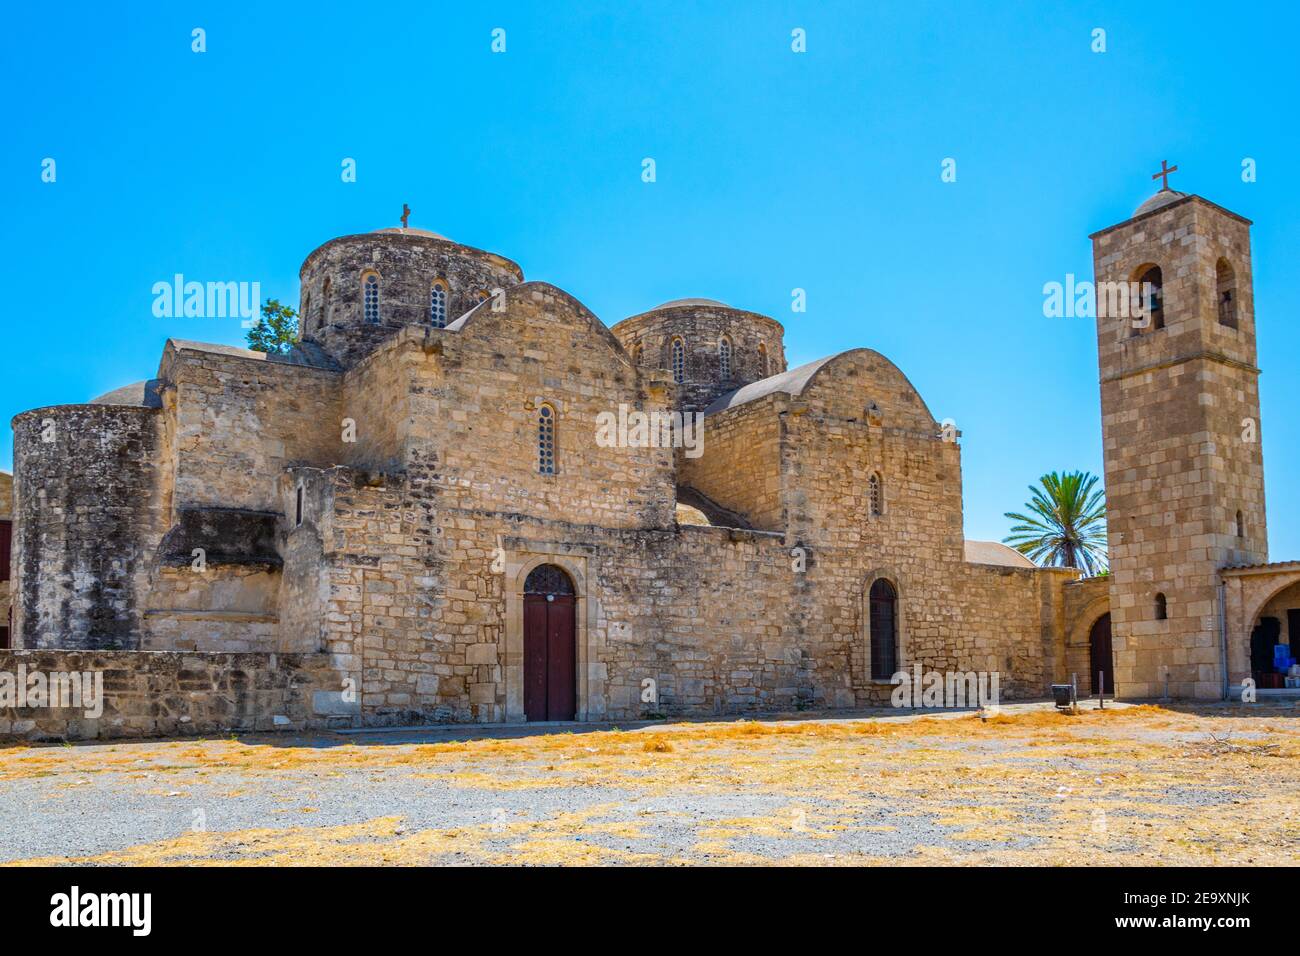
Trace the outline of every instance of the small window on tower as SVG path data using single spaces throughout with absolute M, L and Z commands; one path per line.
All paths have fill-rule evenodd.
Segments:
M 556 475 L 555 450 L 555 410 L 548 404 L 542 404 L 538 413 L 538 470 L 541 475 Z
M 1245 538 L 1244 518 L 1242 510 L 1237 510 L 1235 518 L 1236 518 L 1236 536 L 1239 538 Z
M 761 377 L 767 377 L 770 375 L 767 349 L 765 344 L 760 342 L 758 348 L 758 360 L 759 370 Z
M 326 277 L 323 284 L 320 309 L 321 313 L 320 322 L 320 326 L 323 328 L 329 324 L 330 316 L 330 305 L 331 279 Z
M 671 348 L 671 358 L 673 378 L 676 383 L 683 383 L 685 380 L 685 365 L 684 342 L 679 338 L 673 340 Z
M 1220 258 L 1216 266 L 1216 281 L 1218 308 L 1218 319 L 1220 324 L 1233 329 L 1238 329 L 1237 292 L 1234 269 L 1226 259 Z
M 439 281 L 431 285 L 430 296 L 430 324 L 435 328 L 444 328 L 447 323 L 447 288 Z
M 295 527 L 300 526 L 303 521 L 304 499 L 304 488 L 301 484 L 297 486 L 295 500 Z
M 1167 620 L 1167 601 L 1166 596 L 1162 593 L 1157 593 L 1155 597 L 1155 620 Z
M 644 346 L 641 342 L 634 346 L 633 353 L 633 364 L 639 367 L 643 364 L 644 352 Z
M 719 348 L 719 359 L 720 379 L 727 382 L 731 377 L 732 347 L 730 341 L 725 337 L 720 341 Z
M 363 295 L 364 317 L 365 322 L 369 324 L 378 324 L 380 320 L 380 285 L 379 276 L 374 273 L 367 273 L 363 280 Z
M 883 513 L 883 504 L 882 483 L 879 474 L 873 473 L 868 480 L 868 503 L 870 515 L 874 517 L 879 516 Z

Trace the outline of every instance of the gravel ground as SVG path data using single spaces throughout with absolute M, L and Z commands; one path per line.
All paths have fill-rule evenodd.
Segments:
M 1272 819 L 1297 816 L 1297 724 L 1291 711 L 1173 713 L 1147 708 L 1066 722 L 1043 705 L 1013 705 L 987 726 L 966 714 L 939 721 L 897 715 L 765 723 L 698 723 L 610 728 L 466 728 L 0 749 L 0 862 L 405 863 L 613 863 L 896 862 L 1063 863 L 1073 851 L 1108 852 L 1115 862 L 1296 863 L 1296 843 L 1277 832 L 1249 833 L 1257 798 Z M 1098 829 L 1097 806 L 1109 814 Z

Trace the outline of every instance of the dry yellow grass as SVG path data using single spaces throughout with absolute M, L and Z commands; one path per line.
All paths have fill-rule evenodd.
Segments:
M 1038 710 L 974 717 L 768 723 L 750 721 L 662 726 L 646 732 L 569 733 L 513 739 L 418 745 L 353 744 L 313 748 L 231 741 L 145 743 L 102 748 L 32 748 L 0 751 L 0 779 L 67 777 L 116 772 L 164 794 L 184 790 L 167 779 L 184 774 L 186 783 L 238 773 L 238 793 L 300 777 L 398 773 L 448 784 L 460 791 L 491 793 L 590 787 L 618 788 L 641 798 L 669 796 L 677 804 L 740 793 L 781 807 L 774 811 L 675 823 L 694 828 L 694 845 L 669 849 L 648 838 L 637 823 L 616 819 L 617 804 L 580 805 L 540 820 L 505 819 L 474 827 L 407 831 L 399 818 L 385 817 L 343 827 L 299 827 L 196 834 L 76 860 L 80 862 L 176 864 L 210 862 L 271 865 L 408 863 L 659 864 L 721 863 L 1058 864 L 1062 863 L 1295 864 L 1298 838 L 1286 821 L 1300 817 L 1300 737 L 1291 719 L 1228 713 L 1196 714 L 1143 706 L 1067 714 Z M 860 851 L 870 833 L 896 837 L 920 819 L 942 827 L 941 846 L 924 842 L 887 856 Z M 787 855 L 752 852 L 755 838 L 770 846 L 797 840 Z M 285 797 L 295 815 L 315 812 L 320 803 Z

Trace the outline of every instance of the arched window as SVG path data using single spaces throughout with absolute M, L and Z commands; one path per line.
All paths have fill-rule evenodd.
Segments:
M 542 564 L 533 569 L 526 578 L 524 586 L 524 593 L 538 595 L 575 595 L 574 584 L 568 574 L 560 567 L 550 564 Z
M 364 319 L 367 324 L 378 324 L 380 320 L 380 285 L 379 276 L 374 273 L 367 273 L 363 279 L 363 293 Z
M 1235 274 L 1229 262 L 1221 257 L 1216 264 L 1216 297 L 1218 304 L 1218 319 L 1220 324 L 1233 329 L 1238 329 L 1237 294 Z
M 298 333 L 298 338 L 300 342 L 302 337 L 308 330 L 311 316 L 310 310 L 311 304 L 311 299 L 310 292 L 304 295 L 301 310 Z
M 869 593 L 869 634 L 871 679 L 876 680 L 889 680 L 898 670 L 897 596 L 894 588 L 890 582 L 882 578 L 872 583 Z
M 633 364 L 639 367 L 643 364 L 644 354 L 644 345 L 641 343 L 637 343 L 633 349 Z
M 768 377 L 770 373 L 769 370 L 768 355 L 766 345 L 760 341 L 758 348 L 758 360 L 759 370 L 761 377 Z
M 723 337 L 719 344 L 719 361 L 720 379 L 725 382 L 731 378 L 732 350 L 732 346 L 729 339 Z
M 1236 529 L 1236 536 L 1239 538 L 1245 538 L 1244 516 L 1242 510 L 1237 510 L 1235 515 Z
M 1155 597 L 1155 620 L 1166 620 L 1168 616 L 1167 611 L 1167 600 L 1165 594 L 1161 593 L 1157 593 Z
M 679 338 L 675 338 L 672 342 L 671 351 L 671 365 L 674 382 L 679 383 L 683 383 L 685 379 L 685 353 L 683 341 Z
M 872 473 L 868 480 L 868 500 L 869 512 L 872 517 L 879 516 L 883 513 L 883 502 L 882 483 L 878 473 Z
M 1152 265 L 1141 270 L 1137 280 L 1138 286 L 1139 306 L 1144 316 L 1150 316 L 1145 326 L 1133 325 L 1132 334 L 1136 335 L 1144 332 L 1164 328 L 1163 293 L 1162 271 L 1159 266 Z
M 556 475 L 555 450 L 555 422 L 556 416 L 554 408 L 548 404 L 542 404 L 538 412 L 538 470 L 541 475 Z
M 435 328 L 444 328 L 447 323 L 447 289 L 439 280 L 430 287 L 430 324 Z
M 321 327 L 323 328 L 329 324 L 331 304 L 330 300 L 331 284 L 331 279 L 326 277 L 323 284 L 321 303 Z

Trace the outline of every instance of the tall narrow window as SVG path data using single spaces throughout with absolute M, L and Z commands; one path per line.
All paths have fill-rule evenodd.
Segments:
M 298 339 L 301 340 L 302 336 L 308 331 L 311 318 L 311 297 L 309 292 L 304 296 L 301 309 L 298 335 Z
M 323 284 L 321 302 L 321 319 L 320 323 L 321 329 L 329 325 L 331 304 L 330 300 L 331 284 L 331 279 L 326 277 Z
M 0 520 L 0 582 L 6 582 L 10 580 L 11 574 L 12 520 Z
M 671 357 L 673 378 L 676 383 L 683 383 L 685 379 L 685 363 L 684 344 L 681 339 L 674 339 L 671 348 Z
M 434 283 L 430 291 L 430 324 L 435 328 L 444 328 L 447 323 L 447 289 L 439 283 Z
M 882 483 L 879 475 L 874 473 L 868 478 L 868 503 L 870 515 L 874 517 L 882 515 L 883 509 Z
M 872 583 L 869 594 L 869 632 L 871 676 L 873 680 L 889 680 L 898 670 L 897 611 L 897 597 L 894 589 L 888 580 L 879 579 Z
M 295 527 L 300 526 L 303 521 L 304 489 L 302 485 L 298 485 L 296 489 L 295 502 Z
M 380 320 L 380 286 L 378 274 L 367 273 L 363 281 L 363 289 L 364 321 L 370 324 L 378 324 Z
M 1237 292 L 1234 270 L 1226 259 L 1220 258 L 1216 266 L 1216 281 L 1218 308 L 1218 319 L 1221 325 L 1234 329 L 1238 329 Z
M 767 377 L 770 375 L 767 349 L 765 344 L 760 342 L 758 348 L 758 360 L 759 370 L 761 377 Z
M 538 414 L 538 470 L 541 475 L 552 475 L 556 474 L 555 453 L 555 410 L 548 404 L 543 404 L 540 408 Z
M 1163 293 L 1162 271 L 1158 265 L 1143 269 L 1137 281 L 1140 306 L 1144 317 L 1150 320 L 1141 326 L 1135 324 L 1132 331 L 1134 335 L 1144 332 L 1164 328 Z
M 1236 536 L 1239 538 L 1245 538 L 1244 518 L 1242 510 L 1236 510 Z
M 1155 620 L 1166 620 L 1168 616 L 1167 609 L 1167 600 L 1165 594 L 1161 593 L 1157 593 L 1155 597 Z
M 639 367 L 643 364 L 644 354 L 644 345 L 641 343 L 637 343 L 633 349 L 633 364 Z
M 723 337 L 719 344 L 719 361 L 720 379 L 725 382 L 731 378 L 732 352 L 732 346 L 729 339 Z

